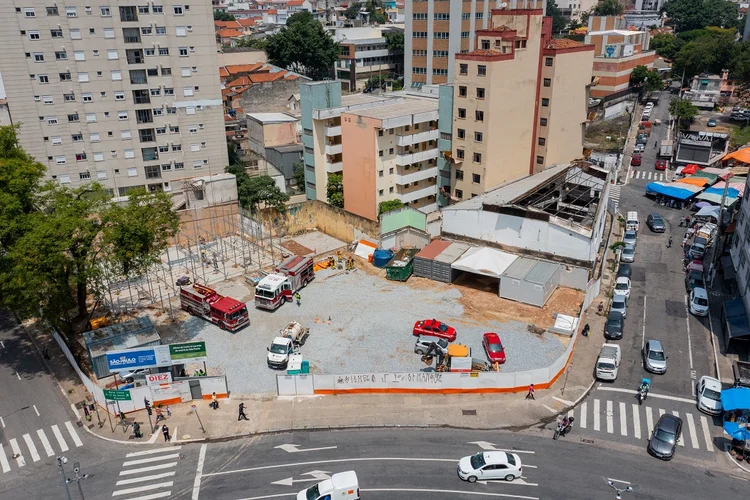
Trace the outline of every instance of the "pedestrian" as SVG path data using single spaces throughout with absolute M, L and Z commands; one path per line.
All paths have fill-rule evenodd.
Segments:
M 686 235 L 683 240 L 682 247 L 683 245 L 683 248 L 687 246 L 688 240 L 688 239 L 687 235 Z
M 684 217 L 680 217 L 680 220 L 679 227 L 683 227 L 685 223 L 685 217 L 683 216 Z
M 42 352 L 43 354 L 43 358 L 47 360 L 51 360 L 48 349 L 47 347 L 44 347 Z
M 165 442 L 169 442 L 170 438 L 169 429 L 167 426 L 168 425 L 163 425 L 162 429 L 163 437 L 164 435 L 164 440 Z
M 83 407 L 84 412 L 86 420 L 89 421 L 91 421 L 91 417 L 89 409 L 87 404 L 84 404 Z
M 239 406 L 239 410 L 238 421 L 240 421 L 242 419 L 249 420 L 244 411 L 244 403 L 240 403 Z
M 218 409 L 219 406 L 216 394 L 214 391 L 212 394 L 212 403 L 211 403 L 214 410 Z
M 298 308 L 301 304 L 301 296 L 299 292 L 296 292 L 294 297 L 298 306 Z
M 169 407 L 170 406 L 166 406 L 167 416 L 169 417 L 173 416 L 171 415 L 171 411 Z
M 163 412 L 161 408 L 156 408 L 156 418 L 155 422 L 157 423 L 162 420 L 166 420 L 165 416 L 164 418 Z
M 670 235 L 668 239 L 668 243 L 667 248 L 671 248 L 673 239 L 671 235 Z
M 530 399 L 535 400 L 534 391 L 535 393 L 534 385 L 532 384 L 530 384 L 528 391 L 528 392 L 525 399 Z
M 686 227 L 688 227 L 690 226 L 690 222 L 691 220 L 690 216 L 686 216 L 685 221 Z

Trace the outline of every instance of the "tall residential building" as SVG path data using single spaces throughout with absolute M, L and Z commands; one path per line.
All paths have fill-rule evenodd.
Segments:
M 47 176 L 72 187 L 95 179 L 111 190 L 114 196 L 124 196 L 132 187 L 143 186 L 150 190 L 178 191 L 182 189 L 180 179 L 222 172 L 228 162 L 211 3 L 205 0 L 185 3 L 172 0 L 145 1 L 121 0 L 104 5 L 78 0 L 61 2 L 34 0 L 0 1 L 0 43 L 4 51 L 0 66 L 12 122 L 21 124 L 20 140 L 25 149 L 48 168 Z
M 355 94 L 342 96 L 340 82 L 302 83 L 300 88 L 304 152 L 306 192 L 308 198 L 327 202 L 328 175 L 336 173 L 343 174 L 344 210 L 377 221 L 379 204 L 384 201 L 397 199 L 414 208 L 429 212 L 437 209 L 438 181 L 438 93 L 400 92 L 380 96 L 369 94 Z
M 486 29 L 477 31 L 476 49 L 457 55 L 452 98 L 452 117 L 443 116 L 444 109 L 441 105 L 441 132 L 445 118 L 452 122 L 451 134 L 441 134 L 441 149 L 452 157 L 450 195 L 454 201 L 477 196 L 494 187 L 517 178 L 537 173 L 552 165 L 569 163 L 574 159 L 582 157 L 583 135 L 587 114 L 589 90 L 592 80 L 593 47 L 566 39 L 552 39 L 550 18 L 544 17 L 543 9 L 518 9 L 504 8 L 491 10 L 491 25 Z M 441 190 L 448 191 L 447 182 L 442 181 Z M 441 175 L 448 168 L 441 164 Z
M 404 43 L 405 63 L 405 88 L 417 87 L 427 84 L 443 84 L 452 82 L 456 63 L 453 55 L 473 51 L 476 47 L 476 32 L 491 27 L 491 10 L 506 5 L 511 9 L 522 8 L 538 8 L 546 11 L 546 0 L 506 0 L 508 2 L 479 0 L 410 0 L 405 4 L 405 22 L 406 26 Z
M 364 89 L 368 79 L 379 76 L 383 78 L 402 77 L 404 64 L 404 54 L 402 49 L 392 50 L 388 47 L 387 33 L 403 33 L 403 29 L 397 29 L 387 25 L 379 27 L 330 28 L 330 31 L 336 41 L 340 43 L 341 53 L 335 66 L 336 79 L 341 82 L 343 91 L 354 92 Z

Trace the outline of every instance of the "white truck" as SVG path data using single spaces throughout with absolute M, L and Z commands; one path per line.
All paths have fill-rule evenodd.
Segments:
M 329 479 L 327 479 L 309 488 L 299 492 L 297 495 L 297 500 L 360 500 L 360 493 L 358 479 L 355 471 L 348 471 L 335 474 Z
M 596 378 L 603 380 L 614 380 L 617 378 L 618 370 L 621 360 L 621 350 L 620 346 L 616 344 L 604 343 L 601 348 L 599 356 L 596 363 Z

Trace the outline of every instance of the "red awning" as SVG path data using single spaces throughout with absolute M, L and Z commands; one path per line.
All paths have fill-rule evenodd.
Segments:
M 698 169 L 698 165 L 694 164 L 688 164 L 687 166 L 683 168 L 682 173 L 684 175 L 691 175 L 695 173 Z

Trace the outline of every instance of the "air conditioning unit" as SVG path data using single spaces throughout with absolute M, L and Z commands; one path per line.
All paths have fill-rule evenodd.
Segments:
M 192 26 L 187 26 L 187 30 L 188 32 L 192 32 L 193 30 Z

